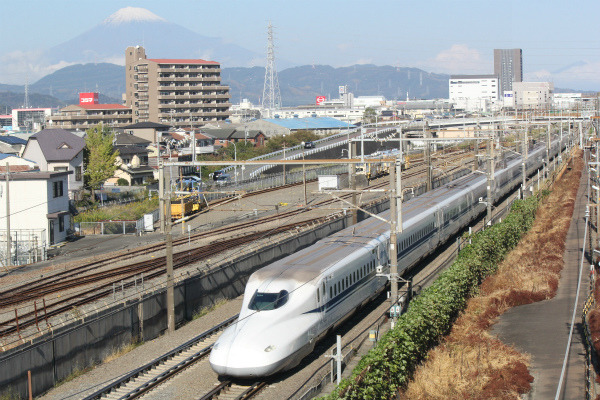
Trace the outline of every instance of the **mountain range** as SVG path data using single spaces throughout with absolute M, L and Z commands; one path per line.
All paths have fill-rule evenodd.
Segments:
M 322 65 L 308 65 L 285 69 L 279 72 L 279 83 L 283 106 L 314 104 L 316 96 L 323 95 L 329 98 L 337 98 L 339 86 L 348 85 L 348 90 L 356 96 L 367 95 L 382 95 L 389 99 L 424 98 L 446 98 L 448 94 L 448 75 L 434 74 L 414 68 L 401 68 L 389 66 L 359 65 L 338 68 Z M 30 104 L 37 107 L 46 106 L 54 107 L 76 103 L 79 92 L 97 91 L 102 95 L 101 102 L 114 102 L 119 103 L 125 86 L 125 67 L 108 63 L 73 65 L 59 70 L 29 85 Z M 245 98 L 258 105 L 262 97 L 265 72 L 265 67 L 236 68 L 222 68 L 221 77 L 223 83 L 230 86 L 231 102 L 236 103 Z M 23 102 L 23 95 L 15 97 L 14 93 L 24 93 L 24 86 L 0 84 L 0 107 L 20 107 Z M 43 95 L 38 98 L 35 94 Z

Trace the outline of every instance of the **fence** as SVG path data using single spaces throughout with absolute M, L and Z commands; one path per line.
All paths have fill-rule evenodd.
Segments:
M 40 261 L 46 260 L 47 256 L 46 249 L 46 229 L 40 229 L 36 230 L 32 229 L 11 229 L 11 252 L 12 258 L 11 263 L 16 266 L 28 264 Z M 0 231 L 0 260 L 4 261 L 6 258 L 6 243 L 7 239 L 6 230 L 4 229 Z
M 87 222 L 74 223 L 75 232 L 79 235 L 85 236 L 86 235 L 124 234 L 137 234 L 137 227 L 138 221 L 134 220 L 118 220 L 114 221 Z

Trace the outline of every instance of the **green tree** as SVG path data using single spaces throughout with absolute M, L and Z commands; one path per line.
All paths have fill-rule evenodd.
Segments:
M 119 153 L 113 149 L 114 134 L 109 127 L 100 124 L 86 131 L 86 143 L 87 161 L 85 175 L 88 184 L 92 192 L 92 198 L 95 198 L 95 192 L 105 180 L 113 176 L 117 168 L 116 159 Z
M 377 116 L 375 109 L 371 107 L 367 107 L 364 112 L 363 115 L 363 124 L 367 124 L 376 122 L 376 114 Z

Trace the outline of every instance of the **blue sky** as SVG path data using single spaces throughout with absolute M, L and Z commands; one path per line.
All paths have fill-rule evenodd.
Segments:
M 434 72 L 456 74 L 493 73 L 493 48 L 522 48 L 525 78 L 532 81 L 551 80 L 558 87 L 600 91 L 600 38 L 597 19 L 600 14 L 600 1 L 480 0 L 357 1 L 353 0 L 290 1 L 278 0 L 147 0 L 131 1 L 109 0 L 22 0 L 3 3 L 3 20 L 0 26 L 0 61 L 9 54 L 13 57 L 25 56 L 66 41 L 98 24 L 122 7 L 131 6 L 145 8 L 165 19 L 207 36 L 220 37 L 259 53 L 266 53 L 266 27 L 270 19 L 275 27 L 276 56 L 296 64 L 324 64 L 344 66 L 360 63 L 415 67 Z M 24 83 L 18 72 L 0 69 L 0 83 Z

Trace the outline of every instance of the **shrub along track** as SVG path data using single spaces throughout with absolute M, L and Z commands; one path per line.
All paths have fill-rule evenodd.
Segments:
M 497 399 L 514 399 L 530 390 L 533 379 L 528 370 L 529 361 L 528 356 L 501 342 L 488 332 L 497 317 L 512 307 L 552 298 L 556 293 L 563 264 L 562 255 L 565 249 L 565 239 L 571 220 L 583 165 L 580 153 L 573 157 L 573 168 L 567 171 L 554 185 L 552 192 L 543 201 L 537 213 L 534 225 L 515 248 L 498 267 L 498 272 L 484 280 L 479 295 L 469 300 L 465 311 L 456 321 L 451 332 L 438 347 L 429 352 L 426 362 L 416 370 L 414 379 L 400 395 L 399 399 L 456 399 L 460 398 Z

